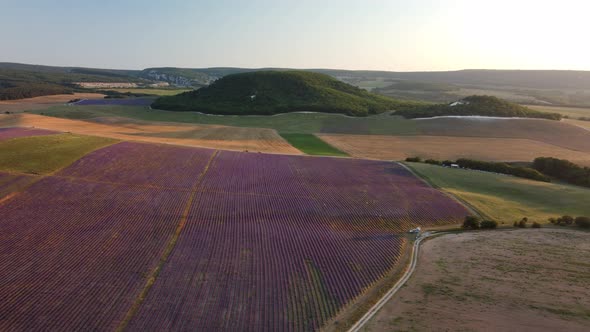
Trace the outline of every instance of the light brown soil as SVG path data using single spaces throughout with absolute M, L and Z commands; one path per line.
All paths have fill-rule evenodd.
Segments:
M 528 139 L 468 137 L 426 136 L 388 136 L 366 135 L 334 135 L 322 134 L 318 136 L 328 143 L 354 157 L 388 160 L 403 160 L 408 157 L 414 157 L 418 156 L 424 159 L 432 158 L 438 160 L 455 160 L 461 158 L 469 158 L 487 161 L 531 161 L 540 156 L 548 156 L 575 161 L 581 161 L 590 162 L 590 153 L 576 151 Z
M 377 314 L 365 327 L 364 331 L 590 331 L 590 232 L 560 229 L 528 229 L 509 231 L 487 231 L 445 235 L 426 241 L 421 248 L 418 265 L 413 275 L 405 286 Z
M 68 94 L 44 96 L 24 99 L 0 101 L 0 112 L 17 112 L 29 110 L 38 110 L 47 108 L 49 106 L 63 104 L 74 99 L 100 99 L 104 97 L 104 94 L 92 93 L 75 93 L 73 94 Z
M 0 115 L 0 127 L 33 127 L 96 136 L 107 137 L 119 139 L 173 144 L 178 145 L 242 151 L 290 154 L 301 154 L 301 152 L 293 147 L 272 129 L 267 129 L 232 127 L 212 125 L 198 125 L 136 121 L 122 118 L 100 118 L 90 121 L 70 120 L 24 113 L 20 114 Z

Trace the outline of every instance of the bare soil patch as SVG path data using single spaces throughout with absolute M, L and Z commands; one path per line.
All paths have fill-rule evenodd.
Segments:
M 0 101 L 0 112 L 19 112 L 29 110 L 41 110 L 53 105 L 57 105 L 66 103 L 71 100 L 76 99 L 100 99 L 104 97 L 104 94 L 92 93 L 76 93 L 72 94 L 68 94 L 44 96 L 24 99 Z
M 30 114 L 2 114 L 0 118 L 0 127 L 33 127 L 66 132 L 128 140 L 171 144 L 189 146 L 242 151 L 290 154 L 301 154 L 301 152 L 293 147 L 282 138 L 275 130 L 254 128 L 220 126 L 216 125 L 196 125 L 172 123 L 163 123 L 131 120 L 120 118 L 99 118 L 92 121 L 69 120 Z
M 366 331 L 584 331 L 590 331 L 590 233 L 572 230 L 552 229 L 529 229 L 509 231 L 488 231 L 445 235 L 426 241 L 421 249 L 418 265 L 415 272 L 406 285 L 365 327 Z
M 488 161 L 532 161 L 535 157 L 548 156 L 575 161 L 581 161 L 590 162 L 590 153 L 577 151 L 545 143 L 527 139 L 499 138 L 469 137 L 425 136 L 388 136 L 366 135 L 335 135 L 321 134 L 320 137 L 328 143 L 354 157 L 388 160 L 403 160 L 408 157 L 415 157 L 430 158 L 439 160 L 465 158 L 469 158 Z

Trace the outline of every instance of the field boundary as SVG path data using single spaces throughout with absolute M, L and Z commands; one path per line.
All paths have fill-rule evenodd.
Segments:
M 424 240 L 438 234 L 434 232 L 426 232 L 422 235 L 419 235 L 414 243 L 412 248 L 410 264 L 404 274 L 386 294 L 366 313 L 347 331 L 350 332 L 359 332 L 366 324 L 399 290 L 409 279 L 412 275 L 417 265 L 420 243 Z
M 473 214 L 485 219 L 486 218 L 490 219 L 487 215 L 463 199 L 449 192 L 429 181 L 429 178 L 413 168 L 402 162 L 396 162 L 398 163 L 430 187 L 435 189 L 439 191 L 448 197 L 456 201 L 464 206 Z
M 166 246 L 158 263 L 149 276 L 143 288 L 119 325 L 115 331 L 121 332 L 125 330 L 132 319 L 138 311 L 158 277 L 169 257 L 174 249 L 179 238 L 186 224 L 192 203 L 199 192 L 198 188 L 199 188 L 214 159 L 218 156 L 218 151 L 215 151 L 208 161 L 205 167 L 199 176 L 197 181 L 193 187 L 192 190 L 175 231 L 172 237 Z

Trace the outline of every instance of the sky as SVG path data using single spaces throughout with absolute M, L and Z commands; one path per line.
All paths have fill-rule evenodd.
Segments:
M 0 0 L 0 61 L 65 66 L 80 66 L 100 68 L 139 69 L 164 66 L 196 68 L 207 67 L 236 67 L 331 68 L 365 70 L 420 71 L 470 69 L 551 69 L 590 70 L 590 0 L 438 0 L 292 0 L 201 0 L 172 0 L 164 1 L 136 0 Z

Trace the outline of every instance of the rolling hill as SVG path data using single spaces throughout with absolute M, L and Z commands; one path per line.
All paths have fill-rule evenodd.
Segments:
M 477 116 L 500 117 L 540 118 L 555 120 L 561 120 L 561 114 L 536 111 L 520 105 L 503 100 L 493 96 L 471 96 L 450 104 L 438 104 L 397 111 L 394 115 L 400 115 L 406 118 L 426 118 L 440 116 Z
M 353 116 L 364 116 L 381 113 L 388 110 L 412 107 L 420 104 L 413 102 L 404 102 L 374 94 L 337 80 L 327 75 L 302 71 L 259 71 L 255 72 L 228 75 L 207 87 L 174 96 L 160 98 L 151 106 L 158 109 L 177 111 L 195 111 L 212 114 L 243 115 L 270 115 L 274 114 L 301 111 L 307 111 L 331 113 L 340 113 Z

